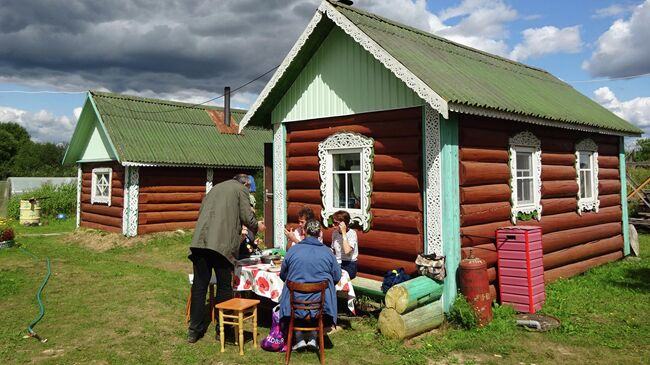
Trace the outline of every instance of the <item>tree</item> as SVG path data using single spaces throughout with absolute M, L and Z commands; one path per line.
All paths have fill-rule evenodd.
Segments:
M 22 147 L 15 156 L 11 168 L 11 176 L 73 176 L 77 173 L 74 166 L 62 166 L 61 163 L 65 150 L 64 146 L 51 143 L 36 143 L 30 141 Z
M 20 149 L 24 144 L 30 142 L 30 138 L 29 134 L 25 128 L 16 123 L 11 122 L 5 123 L 0 123 L 0 180 L 6 179 L 9 175 L 13 159 Z
M 631 156 L 633 161 L 640 162 L 650 161 L 650 138 L 646 138 L 642 139 L 637 139 L 636 144 L 634 151 Z

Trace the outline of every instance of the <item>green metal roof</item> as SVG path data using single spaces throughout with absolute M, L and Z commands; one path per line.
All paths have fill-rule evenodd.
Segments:
M 173 165 L 233 167 L 263 167 L 263 144 L 272 141 L 272 131 L 261 128 L 248 128 L 241 134 L 224 134 L 219 131 L 207 111 L 212 110 L 222 111 L 223 108 L 153 99 L 110 93 L 92 91 L 88 94 L 96 108 L 100 121 L 104 126 L 121 162 L 157 165 Z M 231 116 L 238 124 L 247 111 L 231 108 Z M 73 135 L 71 146 L 75 143 Z M 92 103 L 86 103 L 86 108 Z
M 642 130 L 619 117 L 546 71 L 477 50 L 393 21 L 335 2 L 328 1 L 336 10 L 399 62 L 437 94 L 453 109 L 453 105 L 476 107 L 484 110 L 510 113 L 524 117 L 538 118 L 570 125 L 583 126 L 627 134 L 643 134 Z M 272 90 L 257 110 L 249 111 L 252 124 L 260 124 L 258 119 L 267 119 L 268 102 L 273 105 L 276 94 L 282 94 L 282 90 Z M 331 30 L 331 21 L 322 20 L 314 32 L 315 37 L 304 48 L 314 49 L 314 43 L 319 44 L 323 36 L 317 33 L 319 29 Z M 296 73 L 289 68 L 287 73 L 279 80 L 278 85 L 287 85 L 287 79 L 295 79 Z M 302 64 L 305 56 L 301 50 L 295 62 Z

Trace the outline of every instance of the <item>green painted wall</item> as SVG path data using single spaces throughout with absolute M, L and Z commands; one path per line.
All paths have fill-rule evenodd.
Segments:
M 336 26 L 326 38 L 272 112 L 272 123 L 296 121 L 317 118 L 410 107 L 423 105 L 422 100 L 400 80 L 398 79 L 378 61 Z
M 627 194 L 626 169 L 625 155 L 624 144 L 624 137 L 619 137 L 619 162 L 621 182 L 621 190 L 620 194 L 621 198 L 622 216 L 622 229 L 624 241 L 624 255 L 626 256 L 630 255 L 629 225 L 628 215 Z
M 440 118 L 441 173 L 442 189 L 442 225 L 443 251 L 446 258 L 446 276 L 444 285 L 443 300 L 444 309 L 447 313 L 454 302 L 458 288 L 457 281 L 457 271 L 459 266 L 461 245 L 460 238 L 460 211 L 459 188 L 458 126 L 458 115 L 450 112 L 449 119 Z
M 83 108 L 63 160 L 63 164 L 74 164 L 78 162 L 88 162 L 97 161 L 118 160 L 117 156 L 111 142 L 97 117 L 97 113 L 91 98 L 87 97 L 86 101 Z
M 108 140 L 104 133 L 99 126 L 99 122 L 95 119 L 91 133 L 91 134 L 85 149 L 81 157 L 80 161 L 85 162 L 98 161 L 115 160 L 117 159 L 111 152 Z

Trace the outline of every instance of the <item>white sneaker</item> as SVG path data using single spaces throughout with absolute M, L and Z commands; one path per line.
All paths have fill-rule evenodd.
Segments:
M 313 338 L 307 342 L 306 345 L 307 349 L 313 351 L 318 351 L 319 348 L 315 338 Z
M 296 351 L 301 350 L 307 347 L 307 345 L 304 339 L 302 339 L 296 343 L 292 348 L 292 351 Z

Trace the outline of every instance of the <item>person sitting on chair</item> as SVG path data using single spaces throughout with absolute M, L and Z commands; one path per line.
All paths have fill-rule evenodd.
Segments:
M 291 230 L 287 228 L 284 229 L 284 233 L 287 238 L 287 250 L 307 237 L 305 230 L 305 226 L 306 222 L 315 218 L 313 210 L 307 206 L 303 206 L 298 212 L 298 225 L 295 229 Z M 320 242 L 323 242 L 322 231 L 318 238 Z
M 336 284 L 341 278 L 341 269 L 332 251 L 317 239 L 321 233 L 321 223 L 317 220 L 313 219 L 306 222 L 305 229 L 307 237 L 289 250 L 281 266 L 280 277 L 284 282 L 291 281 L 301 283 L 313 283 L 328 281 L 329 285 L 325 292 L 324 309 L 325 320 L 336 325 L 337 311 Z M 285 285 L 280 298 L 280 317 L 287 319 L 291 316 L 290 289 Z M 297 331 L 294 349 L 299 349 L 306 346 L 317 350 L 315 333 L 304 335 Z M 295 299 L 302 300 L 319 300 L 319 293 L 307 294 L 294 292 Z M 309 320 L 317 314 L 304 310 L 297 310 L 294 318 Z

